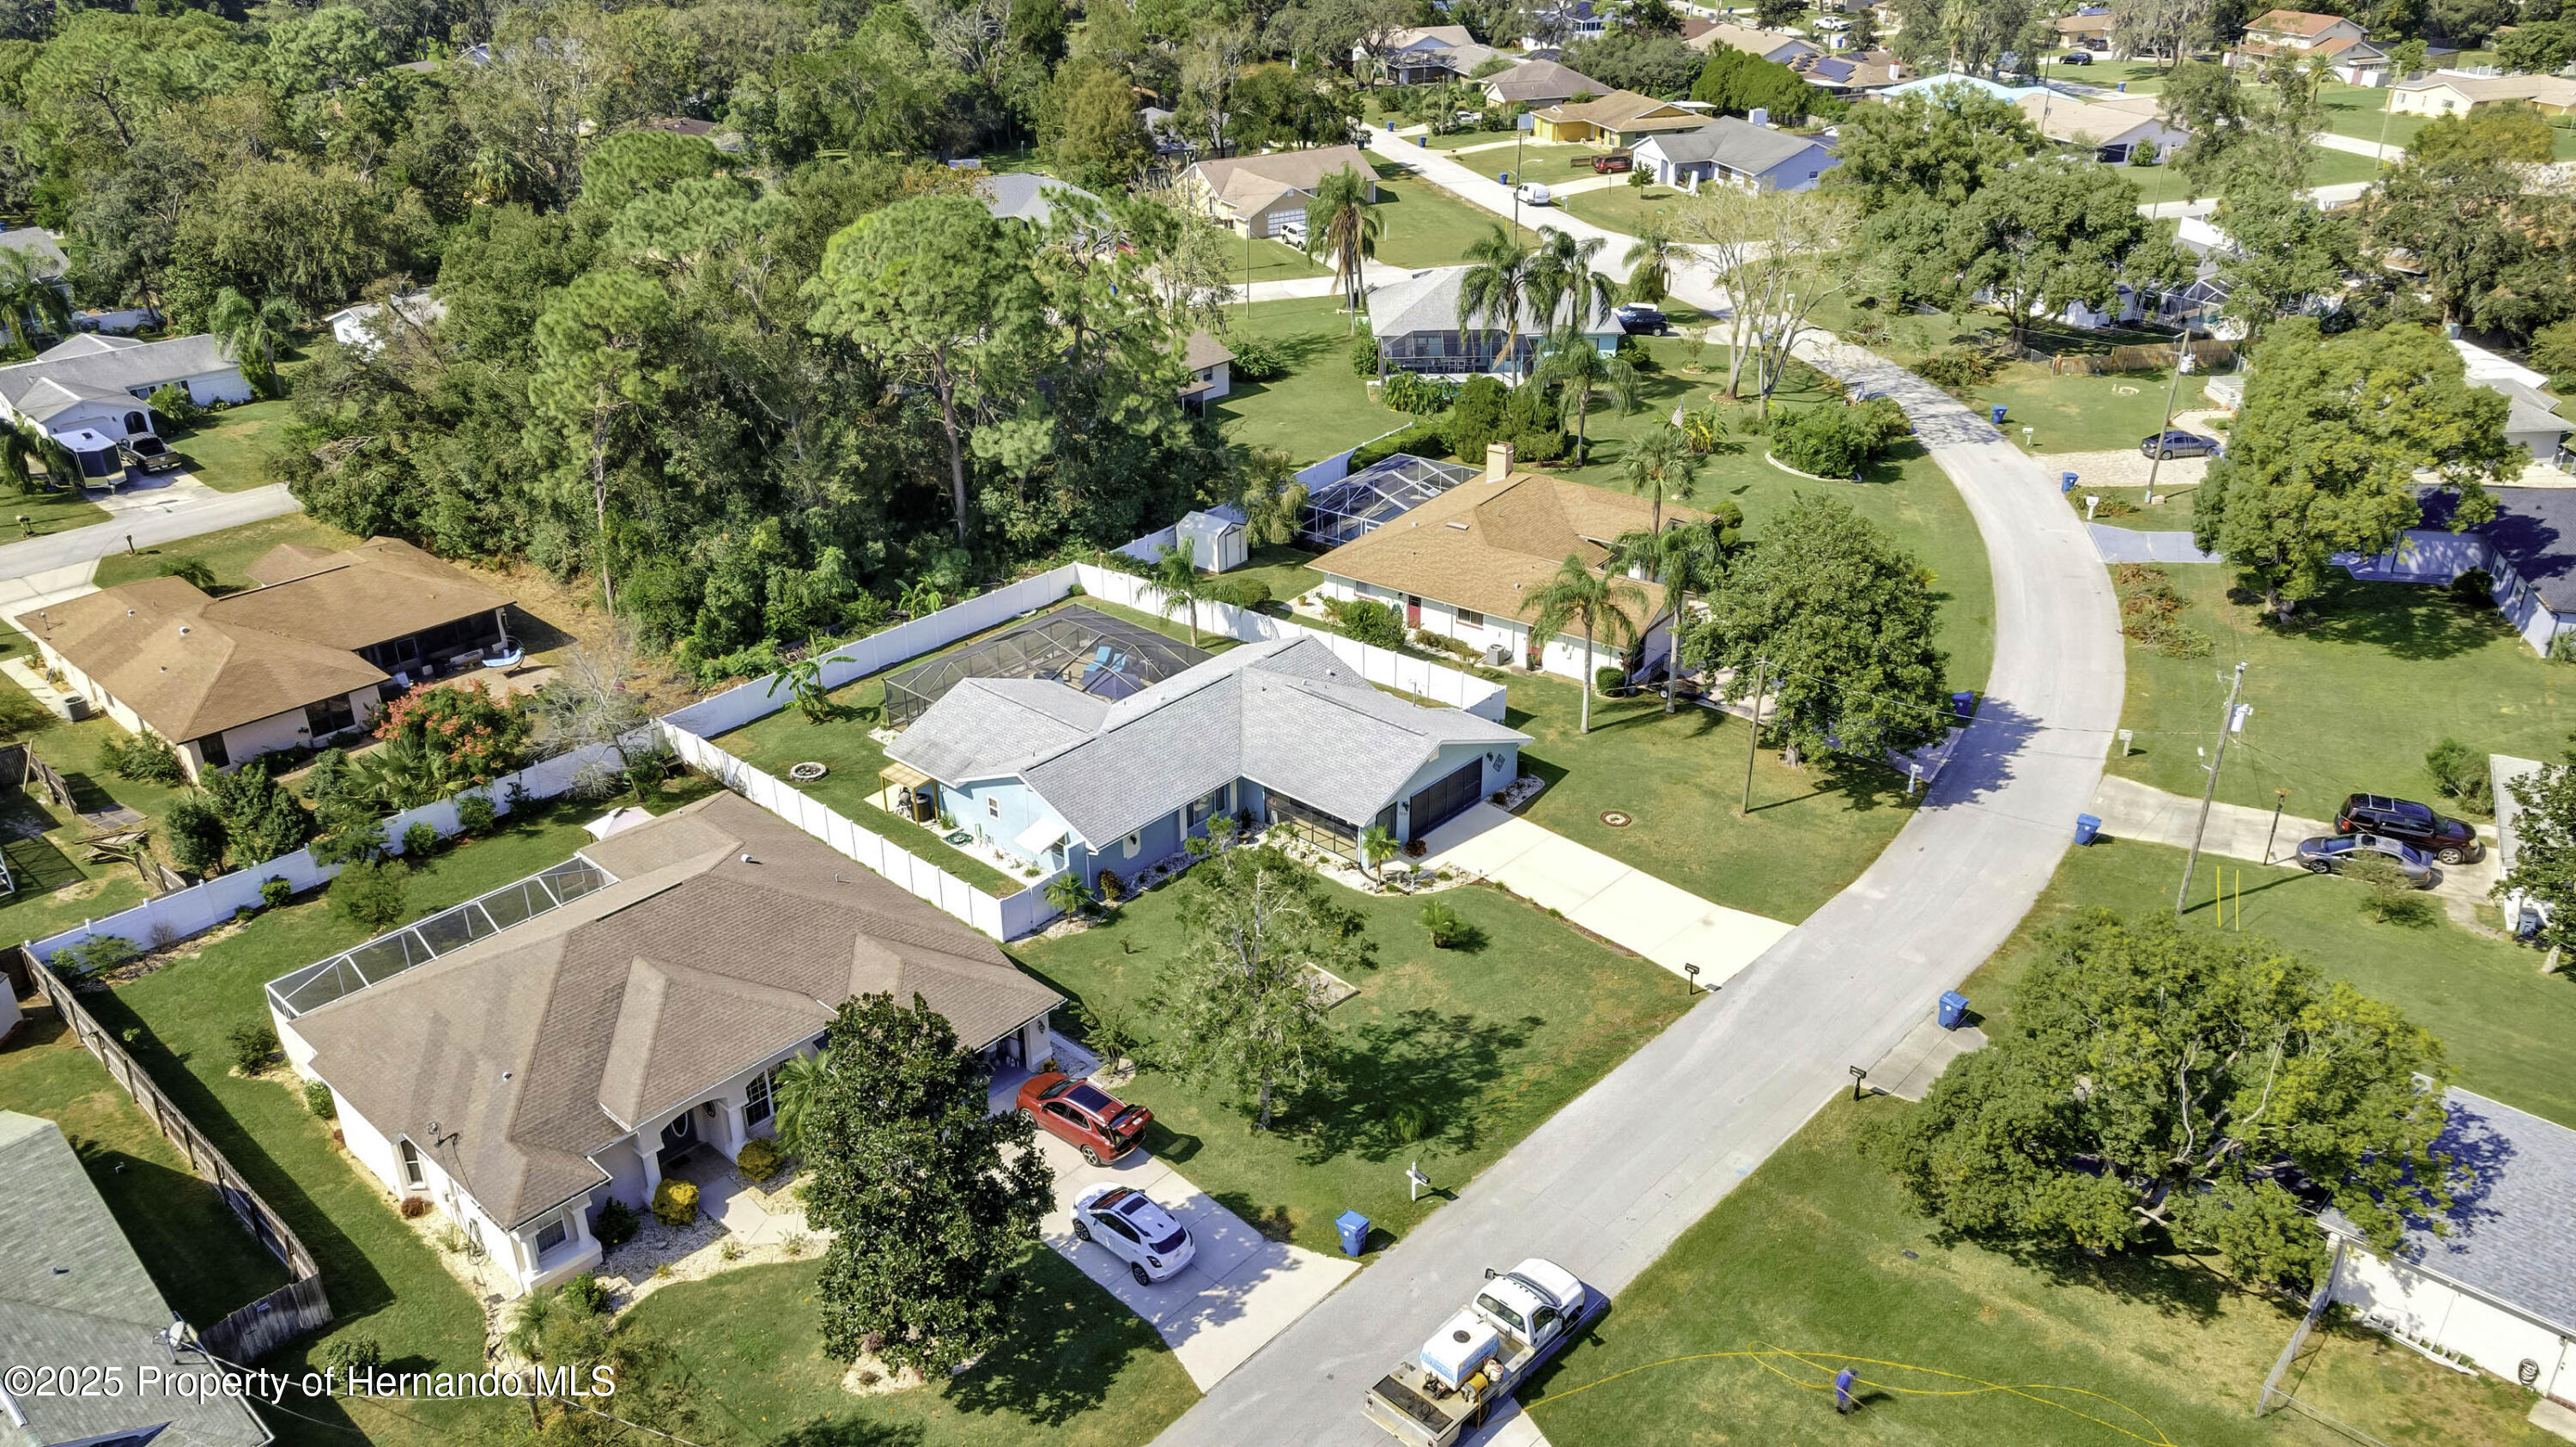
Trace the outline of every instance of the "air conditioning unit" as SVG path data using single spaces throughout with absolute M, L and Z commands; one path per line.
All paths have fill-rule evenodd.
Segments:
M 1501 643 L 1487 645 L 1483 655 L 1483 660 L 1486 666 L 1498 668 L 1508 666 L 1511 656 L 1509 645 Z

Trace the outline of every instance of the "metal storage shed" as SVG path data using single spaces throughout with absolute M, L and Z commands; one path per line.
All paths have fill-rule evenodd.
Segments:
M 1195 567 L 1205 572 L 1220 573 L 1245 564 L 1248 552 L 1248 519 L 1240 509 L 1231 504 L 1216 508 L 1188 513 L 1177 526 L 1178 543 L 1189 554 Z

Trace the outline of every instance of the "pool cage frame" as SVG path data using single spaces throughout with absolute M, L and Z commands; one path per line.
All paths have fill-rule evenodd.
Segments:
M 1338 481 L 1314 488 L 1300 517 L 1297 542 L 1323 552 L 1358 539 L 1445 492 L 1479 476 L 1478 468 L 1398 452 Z
M 287 1021 L 542 914 L 547 914 L 617 881 L 580 854 L 551 867 L 273 980 L 265 988 L 277 1015 Z
M 1109 699 L 1125 698 L 1214 655 L 1145 627 L 1078 604 L 1050 611 L 989 639 L 937 657 L 888 677 L 885 687 L 884 724 L 894 730 L 906 728 L 950 689 L 970 678 L 1045 678 Z

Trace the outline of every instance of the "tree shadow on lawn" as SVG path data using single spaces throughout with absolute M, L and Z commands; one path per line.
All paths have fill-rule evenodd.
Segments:
M 872 1421 L 844 1418 L 810 1422 L 769 1440 L 769 1447 L 914 1447 L 926 1441 L 926 1431 L 920 1423 L 897 1421 Z
M 943 1395 L 961 1413 L 1005 1415 L 1038 1426 L 1059 1426 L 1103 1405 L 1132 1356 L 1169 1351 L 1155 1330 L 1049 1248 L 1032 1249 L 1022 1269 L 1026 1290 L 1014 1309 L 1011 1329 L 980 1363 L 949 1383 Z M 824 1437 L 818 1443 L 864 1442 L 872 1447 L 905 1439 Z
M 2489 605 L 2465 606 L 2453 600 L 2446 588 L 2440 586 L 2358 582 L 2337 578 L 2319 598 L 2304 601 L 2285 626 L 2268 611 L 2258 611 L 2255 626 L 2274 637 L 2376 648 L 2401 661 L 2424 661 L 2456 657 L 2516 635 L 2502 613 Z M 2230 589 L 2228 601 L 2259 607 L 2259 597 L 2241 589 Z
M 1348 1153 L 1379 1164 L 1408 1151 L 1433 1150 L 1461 1154 L 1477 1149 L 1483 1102 L 1506 1075 L 1506 1058 L 1547 1022 L 1533 1015 L 1505 1022 L 1417 1007 L 1359 1027 L 1339 1050 L 1330 1088 L 1301 1091 L 1287 1103 L 1291 1129 L 1303 1147 L 1301 1164 L 1321 1165 Z

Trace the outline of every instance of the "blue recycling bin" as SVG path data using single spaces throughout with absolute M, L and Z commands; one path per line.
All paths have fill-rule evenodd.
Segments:
M 1423 136 L 1416 136 L 1417 148 L 1427 148 L 1427 137 Z
M 1370 1219 L 1354 1211 L 1346 1211 L 1337 1218 L 1336 1222 L 1342 1247 L 1346 1254 L 1355 1257 L 1362 1254 L 1370 1227 Z
M 2096 816 L 2088 814 L 2079 814 L 2075 830 L 2075 842 L 2079 845 L 2088 845 L 2096 841 L 2099 835 L 2102 821 Z
M 1975 705 L 1975 695 L 1971 692 L 1953 692 L 1950 697 L 1951 710 L 1954 716 L 1963 721 L 1972 717 Z
M 1511 184 L 1511 174 L 1507 171 L 1503 172 L 1498 172 L 1498 181 L 1502 184 L 1508 186 Z
M 2066 471 L 2061 473 L 2061 494 L 2071 494 L 2077 485 L 2079 478 L 2079 474 L 2073 471 Z
M 1991 419 L 1992 424 L 1999 427 L 2003 425 L 2006 416 L 2007 408 L 2005 404 L 1993 404 L 1990 409 Z
M 1968 998 L 1957 991 L 1947 991 L 1939 998 L 1937 1021 L 1942 1029 L 1957 1029 L 1964 1023 L 1969 1004 Z

